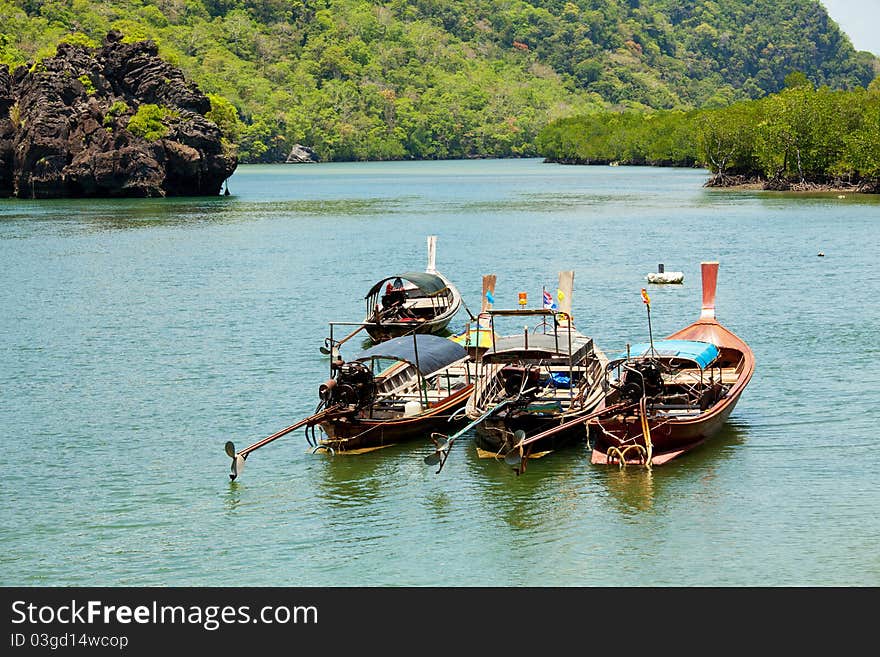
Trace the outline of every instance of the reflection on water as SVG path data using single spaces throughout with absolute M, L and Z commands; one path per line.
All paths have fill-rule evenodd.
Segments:
M 642 466 L 593 466 L 594 480 L 602 484 L 609 498 L 613 500 L 620 512 L 626 514 L 649 511 L 656 505 L 663 508 L 667 505 L 664 495 L 677 488 L 682 481 L 693 478 L 695 472 L 701 473 L 701 484 L 710 488 L 715 477 L 714 473 L 720 464 L 735 458 L 735 447 L 742 445 L 747 440 L 748 426 L 742 423 L 727 422 L 716 435 L 694 450 L 678 457 L 667 464 L 649 469 Z
M 471 436 L 464 444 L 455 446 L 465 452 L 456 456 L 465 459 L 468 476 L 479 482 L 480 494 L 492 514 L 503 519 L 510 528 L 531 531 L 546 527 L 548 522 L 558 523 L 566 521 L 577 515 L 578 502 L 585 483 L 585 465 L 582 445 L 570 445 L 537 459 L 530 459 L 525 472 L 519 475 L 501 458 L 481 458 L 477 452 Z
M 410 447 L 405 444 L 388 446 L 381 449 L 359 454 L 350 454 L 340 453 L 332 455 L 321 452 L 309 456 L 319 463 L 316 496 L 331 506 L 340 508 L 363 507 L 380 500 L 387 491 L 398 485 L 400 473 L 400 455 Z
M 375 199 L 336 199 L 281 201 L 243 201 L 232 195 L 200 198 L 99 199 L 47 200 L 39 203 L 0 199 L 0 225 L 4 224 L 43 222 L 55 224 L 58 229 L 68 232 L 85 232 L 191 226 L 204 223 L 215 224 L 246 221 L 277 216 L 302 217 L 324 216 L 331 217 L 391 215 L 401 211 L 406 205 L 407 198 Z M 3 231 L 0 239 L 17 236 Z
M 242 496 L 239 483 L 235 481 L 230 481 L 228 490 L 225 495 L 224 504 L 226 511 L 233 515 L 234 515 L 241 503 L 241 498 Z

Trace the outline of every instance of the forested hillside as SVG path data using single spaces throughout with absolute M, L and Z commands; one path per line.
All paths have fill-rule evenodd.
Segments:
M 424 158 L 535 155 L 535 135 L 551 120 L 609 108 L 685 109 L 724 105 L 778 91 L 791 71 L 802 71 L 812 83 L 840 90 L 867 85 L 874 76 L 874 57 L 854 50 L 817 0 L 386 0 L 105 0 L 0 0 L 0 59 L 15 67 L 54 53 L 56 43 L 74 32 L 98 43 L 111 28 L 120 30 L 128 40 L 154 39 L 163 57 L 180 68 L 215 102 L 215 116 L 245 162 L 282 160 L 294 142 L 311 146 L 323 160 Z

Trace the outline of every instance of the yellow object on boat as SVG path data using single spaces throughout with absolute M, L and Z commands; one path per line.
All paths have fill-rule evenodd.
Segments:
M 478 329 L 468 329 L 461 333 L 450 337 L 449 339 L 461 345 L 466 348 L 471 348 L 475 347 L 482 348 L 491 348 L 493 345 L 493 332 L 487 328 Z M 500 338 L 499 334 L 494 333 L 494 341 Z

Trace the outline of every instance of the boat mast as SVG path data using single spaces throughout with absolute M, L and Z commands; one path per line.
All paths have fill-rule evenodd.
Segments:
M 573 392 L 571 386 L 573 383 L 573 360 L 571 340 L 571 332 L 573 324 L 571 316 L 572 296 L 573 292 L 574 272 L 573 270 L 559 272 L 558 277 L 559 288 L 557 293 L 559 304 L 559 311 L 564 314 L 568 336 L 569 386 L 569 395 L 572 396 Z M 558 350 L 558 336 L 557 338 L 557 352 Z M 558 331 L 558 322 L 556 322 Z
M 700 319 L 716 319 L 715 303 L 717 279 L 719 263 L 717 261 L 701 262 L 702 284 L 702 303 Z
M 427 240 L 428 252 L 428 260 L 426 269 L 426 273 L 437 274 L 436 265 L 436 236 L 428 236 Z

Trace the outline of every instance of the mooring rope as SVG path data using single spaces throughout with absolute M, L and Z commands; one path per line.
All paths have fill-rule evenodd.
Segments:
M 638 452 L 639 460 L 647 467 L 648 471 L 652 469 L 653 447 L 651 436 L 650 425 L 647 415 L 647 398 L 643 395 L 640 400 L 639 405 L 640 421 L 645 444 L 644 446 L 636 443 L 620 448 L 614 445 L 608 447 L 606 451 L 606 458 L 610 462 L 617 458 L 621 469 L 627 465 L 626 456 L 630 451 Z M 600 423 L 599 426 L 605 434 L 613 436 Z
M 652 466 L 652 455 L 653 449 L 649 422 L 647 418 L 647 398 L 643 395 L 640 401 L 640 410 L 642 429 L 645 442 L 646 452 L 646 460 L 645 465 L 650 470 Z
M 618 458 L 619 466 L 622 470 L 627 465 L 626 456 L 630 451 L 635 451 L 639 453 L 639 457 L 642 462 L 646 462 L 646 457 L 647 451 L 641 444 L 632 444 L 621 449 L 616 446 L 610 446 L 606 451 L 606 457 L 610 463 L 614 458 Z

